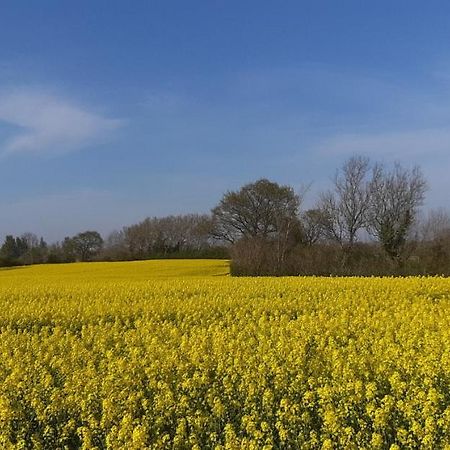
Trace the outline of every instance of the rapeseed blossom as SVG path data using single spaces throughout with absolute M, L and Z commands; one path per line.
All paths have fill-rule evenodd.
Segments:
M 0 271 L 0 449 L 35 448 L 226 449 L 355 449 L 444 448 L 450 441 L 450 279 L 440 278 L 229 278 L 224 262 L 152 262 L 79 264 Z

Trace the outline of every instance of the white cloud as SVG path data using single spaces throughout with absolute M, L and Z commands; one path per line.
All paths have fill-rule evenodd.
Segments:
M 18 90 L 8 93 L 0 93 L 0 121 L 19 128 L 14 134 L 0 145 L 0 154 L 3 156 L 20 153 L 32 153 L 38 155 L 44 154 L 59 155 L 86 147 L 105 137 L 120 126 L 120 120 L 106 118 L 82 108 L 56 96 L 40 92 L 27 90 Z
M 421 158 L 430 157 L 448 156 L 450 153 L 450 129 L 443 128 L 429 129 L 423 129 L 392 132 L 387 132 L 359 134 L 343 134 L 332 137 L 325 140 L 320 143 L 317 149 L 320 154 L 330 156 L 343 156 L 355 154 L 364 154 L 371 156 L 393 159 L 405 160 L 411 157 L 420 160 Z

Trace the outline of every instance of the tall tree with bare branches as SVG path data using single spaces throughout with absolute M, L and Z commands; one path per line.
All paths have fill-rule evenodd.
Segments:
M 351 248 L 357 239 L 358 233 L 366 224 L 366 216 L 369 194 L 367 177 L 370 170 L 370 166 L 369 159 L 361 156 L 353 156 L 343 164 L 342 168 L 336 172 L 333 184 L 333 189 L 321 194 L 319 202 L 319 208 L 321 215 L 323 228 L 328 238 L 338 242 L 343 247 Z
M 410 170 L 403 168 L 400 164 L 396 164 L 393 169 L 389 171 L 382 164 L 376 164 L 373 169 L 371 181 L 369 185 L 369 204 L 367 212 L 367 229 L 380 243 L 387 254 L 391 259 L 401 263 L 403 251 L 407 242 L 408 235 L 417 217 L 418 209 L 422 205 L 427 187 L 426 181 L 419 167 L 415 167 Z

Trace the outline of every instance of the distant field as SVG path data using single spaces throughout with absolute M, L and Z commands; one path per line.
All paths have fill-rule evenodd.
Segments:
M 0 449 L 147 449 L 400 449 L 409 448 L 440 449 L 450 442 L 450 280 L 445 278 L 228 278 L 228 261 L 168 261 L 100 263 L 28 267 L 0 271 Z
M 23 266 L 15 268 L 0 268 L 0 282 L 10 280 L 14 282 L 35 281 L 40 280 L 44 282 L 57 281 L 93 281 L 102 280 L 119 281 L 123 280 L 144 281 L 156 278 L 179 277 L 198 277 L 221 276 L 229 275 L 229 262 L 225 260 L 157 260 L 122 262 L 102 262 Z

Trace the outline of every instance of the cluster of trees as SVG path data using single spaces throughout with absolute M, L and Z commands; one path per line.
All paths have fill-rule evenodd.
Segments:
M 0 266 L 10 266 L 26 264 L 40 263 L 45 262 L 47 253 L 47 244 L 42 237 L 40 239 L 35 235 L 31 233 L 26 233 L 19 237 L 15 237 L 11 235 L 7 235 L 2 246 L 0 248 Z
M 64 238 L 62 242 L 57 242 L 49 245 L 43 240 L 30 232 L 18 237 L 8 235 L 0 249 L 0 266 L 10 266 L 47 263 L 63 263 L 81 261 L 105 261 L 132 260 L 156 258 L 228 258 L 228 250 L 212 237 L 212 219 L 210 215 L 187 214 L 187 215 L 170 216 L 159 218 L 147 218 L 141 222 L 113 232 L 104 240 L 98 231 L 85 231 L 74 236 Z
M 378 163 L 372 164 L 368 158 L 356 156 L 346 161 L 335 175 L 332 188 L 320 194 L 314 207 L 303 211 L 301 207 L 303 198 L 288 186 L 282 186 L 264 179 L 247 185 L 236 191 L 225 194 L 220 203 L 213 211 L 213 219 L 217 236 L 231 243 L 232 269 L 235 274 L 246 275 L 377 275 L 400 274 L 450 274 L 450 216 L 442 210 L 432 212 L 424 219 L 420 217 L 420 208 L 424 201 L 427 184 L 418 166 L 409 171 L 397 163 L 392 169 Z
M 173 216 L 147 218 L 141 222 L 124 228 L 120 231 L 113 232 L 107 239 L 103 251 L 103 258 L 109 260 L 130 260 L 156 258 L 221 258 L 228 257 L 228 253 L 223 244 L 214 240 L 212 234 L 212 216 L 205 214 L 188 214 Z
M 6 236 L 4 243 L 0 248 L 0 265 L 5 266 L 10 266 L 62 262 L 89 261 L 98 256 L 103 247 L 103 240 L 100 234 L 95 231 L 87 231 L 71 237 L 67 237 L 60 243 L 56 243 L 48 245 L 43 238 L 38 238 L 34 233 L 26 233 L 21 236 L 17 237 L 10 235 Z
M 408 170 L 397 164 L 390 168 L 360 156 L 353 156 L 336 172 L 331 188 L 319 195 L 313 207 L 308 209 L 302 208 L 306 189 L 299 194 L 290 186 L 280 185 L 264 178 L 245 185 L 238 190 L 226 192 L 211 214 L 193 214 L 149 218 L 110 234 L 105 240 L 97 231 L 86 231 L 50 245 L 30 232 L 20 237 L 7 236 L 0 250 L 0 265 L 10 265 L 100 260 L 127 260 L 176 257 L 193 258 L 231 257 L 233 275 L 377 275 L 400 274 L 450 274 L 450 214 L 443 210 L 430 211 L 425 218 L 420 214 L 428 186 L 419 167 Z

